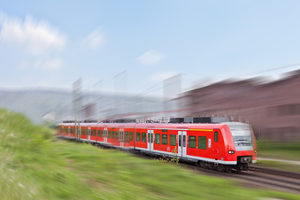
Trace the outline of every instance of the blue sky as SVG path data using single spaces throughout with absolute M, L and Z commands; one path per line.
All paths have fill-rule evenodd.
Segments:
M 80 77 L 83 81 L 83 87 L 87 88 L 102 80 L 94 89 L 113 92 L 115 87 L 130 93 L 139 93 L 154 86 L 153 94 L 161 95 L 160 86 L 162 80 L 178 73 L 182 74 L 183 89 L 186 89 L 199 80 L 206 81 L 219 80 L 232 77 L 245 78 L 262 70 L 300 62 L 300 1 L 280 1 L 272 0 L 258 1 L 242 0 L 238 1 L 162 0 L 127 0 L 111 0 L 99 1 L 0 1 L 0 87 L 5 88 L 41 87 L 70 88 L 73 81 Z M 300 67 L 295 65 L 293 68 L 269 72 L 265 75 L 271 75 Z M 115 79 L 116 74 L 126 71 Z

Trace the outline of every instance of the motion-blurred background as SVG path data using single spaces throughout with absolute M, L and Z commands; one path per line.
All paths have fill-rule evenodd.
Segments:
M 300 4 L 297 0 L 286 3 L 278 1 L 265 1 L 261 2 L 243 1 L 210 2 L 206 1 L 150 1 L 146 2 L 134 1 L 98 1 L 80 2 L 66 1 L 58 3 L 50 1 L 42 2 L 27 1 L 15 3 L 2 2 L 0 13 L 0 107 L 23 113 L 35 123 L 55 124 L 63 120 L 98 120 L 135 119 L 140 122 L 150 120 L 166 122 L 172 117 L 207 117 L 212 116 L 225 117 L 230 120 L 248 122 L 253 126 L 257 138 L 279 141 L 291 141 L 300 140 L 300 107 L 298 90 L 300 83 L 299 62 L 300 58 L 299 31 Z

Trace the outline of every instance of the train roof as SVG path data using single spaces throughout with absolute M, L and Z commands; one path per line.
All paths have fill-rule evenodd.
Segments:
M 153 128 L 158 129 L 156 128 L 165 129 L 200 129 L 198 128 L 205 129 L 210 129 L 221 128 L 225 125 L 240 125 L 244 124 L 245 125 L 247 123 L 237 122 L 225 122 L 221 123 L 172 123 L 81 123 L 79 124 L 83 127 L 95 126 L 96 127 L 108 127 L 121 128 L 126 127 L 131 128 L 129 127 L 136 128 L 146 128 L 150 129 Z M 61 123 L 59 125 L 68 126 L 72 126 L 75 124 L 73 123 Z

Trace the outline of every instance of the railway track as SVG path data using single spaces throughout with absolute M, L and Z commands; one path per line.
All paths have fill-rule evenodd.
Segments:
M 180 161 L 179 165 L 185 168 L 195 171 L 196 173 L 200 173 L 213 176 L 227 178 L 235 180 L 247 186 L 259 188 L 265 188 L 280 191 L 292 193 L 296 194 L 300 194 L 300 174 L 298 173 L 291 172 L 261 167 L 255 166 L 250 166 L 248 171 L 236 172 L 238 171 L 232 171 L 232 173 L 228 173 L 199 167 L 192 162 L 184 161 Z M 155 159 L 157 158 L 148 154 L 144 154 L 137 152 L 130 152 L 134 155 L 138 157 Z M 114 147 L 105 146 L 101 145 L 97 145 L 98 147 L 103 148 L 112 148 Z
M 293 193 L 298 194 L 300 194 L 300 174 L 298 173 L 289 172 L 285 171 L 266 168 L 261 167 L 251 166 L 248 171 L 244 171 L 239 174 L 235 178 L 245 181 L 249 183 L 254 186 L 257 186 L 275 190 Z
M 234 171 L 231 173 L 222 172 L 210 169 L 202 168 L 196 165 L 192 162 L 183 161 L 178 164 L 183 167 L 194 171 L 197 173 L 199 173 L 217 177 L 221 177 L 225 178 L 232 179 L 241 183 L 246 186 L 256 188 L 264 188 L 279 191 L 297 194 L 300 194 L 300 174 L 298 173 L 291 172 L 273 169 L 261 167 L 253 166 L 249 166 L 249 170 L 240 172 Z M 154 158 L 149 155 L 143 155 L 135 153 L 137 156 L 145 158 Z
M 279 191 L 297 194 L 300 194 L 300 174 L 296 173 L 273 169 L 253 166 L 249 167 L 249 171 L 235 172 L 229 173 L 221 172 L 213 170 L 201 168 L 197 166 L 194 166 L 188 163 L 180 163 L 185 167 L 209 175 L 226 178 L 232 179 L 241 183 L 246 186 L 257 188 L 264 188 Z

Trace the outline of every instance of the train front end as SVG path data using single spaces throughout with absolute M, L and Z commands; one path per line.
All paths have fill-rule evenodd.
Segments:
M 238 122 L 229 122 L 227 124 L 230 130 L 232 136 L 234 149 L 229 150 L 228 153 L 235 157 L 237 164 L 236 166 L 238 170 L 244 170 L 248 169 L 248 165 L 252 163 L 256 163 L 257 156 L 256 147 L 256 143 L 254 134 L 252 129 L 249 124 Z

